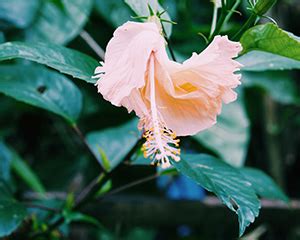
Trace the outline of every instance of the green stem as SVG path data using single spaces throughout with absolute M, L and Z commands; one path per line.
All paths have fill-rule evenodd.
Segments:
M 166 40 L 169 51 L 174 62 L 175 60 L 176 62 L 176 58 L 174 52 L 172 48 L 170 39 L 168 39 L 165 29 L 163 24 L 161 22 L 162 29 L 165 36 L 165 40 Z
M 99 189 L 100 188 L 106 183 L 108 179 L 110 179 L 114 171 L 108 172 L 106 172 L 103 168 L 103 173 L 102 173 L 89 183 L 78 195 L 75 201 L 75 204 L 72 210 L 77 210 L 88 203 L 91 199 L 94 199 Z M 32 238 L 36 238 L 51 232 L 52 231 L 60 226 L 60 225 L 64 223 L 64 219 L 62 216 L 55 221 L 55 222 L 50 225 L 47 231 L 48 232 L 40 232 L 33 235 Z M 82 141 L 93 155 L 96 157 L 87 143 L 82 133 L 79 128 L 75 125 L 73 125 L 73 128 L 78 135 Z M 124 159 L 123 160 L 122 162 L 128 158 L 134 153 L 139 146 L 140 148 L 140 140 L 139 140 Z M 145 182 L 142 178 L 141 180 L 137 180 L 136 183 L 131 183 L 129 186 L 127 185 L 124 186 L 125 189 L 142 183 Z M 153 177 L 145 177 L 146 181 L 153 179 Z M 122 186 L 121 189 L 122 191 Z
M 93 158 L 98 162 L 97 156 L 96 156 L 91 148 L 87 142 L 83 134 L 79 128 L 76 124 L 73 124 L 72 127 L 75 132 L 78 136 L 81 141 Z M 100 167 L 102 172 L 106 172 L 106 170 L 99 164 Z
M 83 191 L 79 194 L 74 207 L 71 209 L 75 211 L 79 209 L 86 205 L 95 195 L 98 192 L 99 186 L 105 184 L 106 180 L 110 178 L 111 174 L 111 172 L 107 174 L 102 174 L 92 181 L 87 187 L 83 189 Z M 99 197 L 99 199 L 103 199 L 104 198 L 136 186 L 152 180 L 160 176 L 159 174 L 154 174 L 141 179 L 139 179 L 128 184 L 126 184 L 116 189 L 109 192 L 104 195 Z M 40 232 L 36 233 L 31 236 L 31 239 L 35 239 L 49 233 L 57 228 L 64 223 L 65 219 L 61 215 L 55 222 L 50 225 L 49 226 L 46 232 Z M 81 196 L 80 198 L 79 200 L 79 196 Z
M 217 20 L 217 24 L 213 32 L 210 36 L 209 38 L 209 42 L 211 42 L 214 36 L 218 35 L 220 32 L 223 26 L 225 18 L 226 18 L 226 11 L 223 6 L 222 9 L 221 14 L 218 21 Z
M 104 51 L 92 37 L 89 33 L 84 30 L 82 30 L 82 33 L 81 31 L 80 36 L 89 46 L 102 60 L 104 60 L 105 54 L 105 52 Z
M 241 36 L 246 30 L 254 25 L 257 19 L 257 17 L 256 13 L 252 13 L 251 15 L 246 22 L 240 29 L 233 37 L 233 40 L 239 40 L 239 39 Z
M 29 202 L 25 202 L 23 203 L 27 208 L 38 209 L 50 212 L 57 213 L 61 213 L 61 210 L 59 209 L 49 207 L 42 205 Z
M 225 5 L 222 5 L 222 9 L 221 14 L 217 22 L 217 24 L 213 32 L 214 33 L 211 33 L 209 38 L 209 42 L 211 42 L 214 36 L 218 35 L 221 31 L 224 25 L 224 24 L 228 23 L 228 22 L 239 5 L 241 1 L 242 0 L 236 0 L 236 1 L 230 9 L 231 10 L 227 10 Z M 213 29 L 213 26 L 212 27 Z
M 155 179 L 159 177 L 161 175 L 157 173 L 152 175 L 151 175 L 147 177 L 137 180 L 122 186 L 111 191 L 97 198 L 97 200 L 105 198 L 112 195 L 123 191 L 136 186 L 150 181 Z
M 227 24 L 230 19 L 237 8 L 241 2 L 241 0 L 237 0 L 229 12 L 225 19 L 223 24 Z
M 216 28 L 217 18 L 218 9 L 215 3 L 214 5 L 213 14 L 211 26 L 211 29 L 209 38 L 211 38 Z

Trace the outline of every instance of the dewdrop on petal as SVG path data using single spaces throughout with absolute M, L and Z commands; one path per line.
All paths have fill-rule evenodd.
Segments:
M 232 59 L 242 50 L 240 43 L 231 41 L 226 37 L 216 36 L 210 45 L 200 54 L 193 53 L 192 57 L 182 63 L 178 63 L 169 59 L 166 50 L 166 42 L 163 36 L 160 23 L 153 15 L 147 23 L 128 22 L 117 28 L 112 39 L 108 43 L 105 56 L 105 62 L 95 69 L 95 77 L 99 79 L 96 84 L 103 97 L 114 105 L 126 107 L 129 112 L 134 111 L 140 119 L 139 128 L 144 134 L 145 142 L 142 147 L 145 157 L 151 159 L 153 163 L 167 169 L 173 161 L 180 161 L 180 153 L 178 136 L 184 136 L 193 135 L 214 125 L 217 115 L 221 113 L 222 102 L 229 103 L 235 100 L 237 95 L 232 89 L 240 84 L 240 75 L 233 73 L 239 70 L 241 65 Z

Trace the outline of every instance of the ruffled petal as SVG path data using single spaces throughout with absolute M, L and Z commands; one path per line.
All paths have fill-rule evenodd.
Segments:
M 195 71 L 200 77 L 210 82 L 219 86 L 220 90 L 222 90 L 222 100 L 227 103 L 234 101 L 237 97 L 236 93 L 232 91 L 232 88 L 236 88 L 240 83 L 241 74 L 235 74 L 235 72 L 239 70 L 242 65 L 233 59 L 238 56 L 238 54 L 242 49 L 242 45 L 238 42 L 229 41 L 227 36 L 216 36 L 213 41 L 202 53 L 198 54 L 194 53 L 190 59 L 186 60 L 183 64 L 183 69 Z
M 143 23 L 127 22 L 116 30 L 113 37 L 108 44 L 105 56 L 105 63 L 101 66 L 97 68 L 95 72 L 96 76 L 101 78 L 97 81 L 98 90 L 106 100 L 117 106 L 122 106 L 122 100 L 127 110 L 135 108 L 129 103 L 133 101 L 128 99 L 123 101 L 123 99 L 129 96 L 133 90 L 143 87 L 145 84 L 145 73 L 147 69 L 147 65 L 151 52 L 156 51 L 160 48 L 164 48 L 164 39 L 160 34 L 158 29 L 154 23 Z M 136 93 L 135 96 L 139 96 Z
M 193 56 L 182 64 L 171 62 L 162 61 L 160 57 L 157 59 L 155 67 L 156 84 L 157 102 L 160 114 L 167 125 L 171 129 L 179 136 L 191 135 L 208 128 L 215 124 L 217 115 L 221 113 L 222 101 L 226 103 L 233 102 L 236 98 L 236 94 L 232 89 L 238 86 L 240 77 L 238 74 L 234 74 L 235 71 L 239 70 L 240 64 L 231 59 L 236 56 L 241 49 L 241 44 L 229 41 L 227 37 L 216 37 L 210 46 L 200 54 L 193 54 Z

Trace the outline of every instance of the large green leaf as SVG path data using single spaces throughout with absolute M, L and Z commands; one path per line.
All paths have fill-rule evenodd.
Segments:
M 245 160 L 248 148 L 248 144 L 250 135 L 250 124 L 247 116 L 241 99 L 228 105 L 224 105 L 221 114 L 218 118 L 216 125 L 192 137 L 203 145 L 217 153 L 221 158 L 232 165 L 237 166 L 242 166 Z
M 243 86 L 250 87 L 258 87 L 264 90 L 268 94 L 275 100 L 280 103 L 287 104 L 300 104 L 300 97 L 299 92 L 297 89 L 298 87 L 294 79 L 290 75 L 289 73 L 285 72 L 278 72 L 270 71 L 268 72 L 243 72 L 242 76 L 242 80 Z
M 10 234 L 14 231 L 15 231 L 25 218 L 27 214 L 26 209 L 25 207 L 14 199 L 13 198 L 5 186 L 3 182 L 0 182 L 0 233 L 0 237 L 8 236 Z
M 241 38 L 240 41 L 243 47 L 243 53 L 247 53 L 246 55 L 239 58 L 240 62 L 245 65 L 244 70 L 258 71 L 267 70 L 280 70 L 287 69 L 300 68 L 300 42 L 298 38 L 290 33 L 286 32 L 275 25 L 271 23 L 267 23 L 269 24 L 258 25 L 246 31 Z
M 46 65 L 57 70 L 61 72 L 72 76 L 75 78 L 81 79 L 91 83 L 96 81 L 90 77 L 94 74 L 95 69 L 98 65 L 97 61 L 90 57 L 86 55 L 75 50 L 69 49 L 58 45 L 40 42 L 36 43 L 12 42 L 8 42 L 0 45 L 0 60 L 7 60 L 17 58 L 21 58 L 30 60 L 39 63 Z
M 125 0 L 125 4 L 126 2 L 130 7 L 137 15 L 138 16 L 149 16 L 150 14 L 148 5 L 149 6 L 153 9 L 152 10 L 160 12 L 164 11 L 164 10 L 157 0 L 143 0 L 145 1 L 137 0 Z M 172 31 L 172 24 L 164 22 L 163 25 L 166 32 L 167 36 L 170 36 Z M 166 12 L 160 17 L 163 19 L 170 21 L 171 19 L 168 13 Z
M 92 149 L 100 164 L 108 171 L 113 170 L 126 156 L 135 145 L 140 137 L 139 131 L 137 129 L 137 119 L 134 119 L 123 125 L 118 127 L 107 129 L 100 131 L 96 132 L 92 132 L 87 135 L 87 141 Z
M 117 0 L 109 0 L 111 1 L 103 0 L 96 0 L 95 3 L 95 7 L 99 14 L 115 27 L 117 27 L 121 25 L 127 21 L 131 20 L 131 16 L 132 16 L 131 12 L 127 5 L 123 1 Z
M 283 70 L 300 69 L 300 61 L 278 55 L 271 53 L 266 52 L 262 51 L 254 50 L 243 55 L 236 60 L 241 63 L 243 65 L 242 70 L 245 71 L 257 71 L 278 70 Z
M 285 194 L 280 188 L 273 180 L 272 178 L 271 178 L 263 172 L 257 169 L 249 168 L 241 168 L 240 171 L 247 181 L 251 182 L 251 183 L 257 194 L 262 197 L 269 199 L 277 200 L 281 200 L 285 202 L 288 202 L 289 200 L 287 196 Z
M 173 165 L 181 173 L 189 177 L 207 190 L 215 193 L 222 202 L 230 209 L 238 214 L 239 224 L 240 225 L 239 230 L 240 236 L 243 234 L 247 226 L 254 221 L 255 217 L 259 215 L 260 203 L 250 182 L 246 180 L 239 171 L 222 161 L 208 155 L 198 154 L 200 155 L 192 154 L 187 155 L 182 155 L 182 159 L 178 162 L 174 162 Z
M 248 52 L 254 50 L 259 50 L 272 53 L 289 58 L 300 61 L 300 43 L 298 39 L 297 39 L 289 33 L 281 29 L 273 23 L 258 25 L 250 29 L 244 33 L 240 40 L 243 47 L 243 53 Z
M 82 97 L 79 90 L 69 79 L 58 73 L 39 65 L 0 65 L 0 92 L 6 95 L 31 105 L 36 106 L 60 115 L 73 124 L 77 119 L 81 111 L 82 103 Z
M 68 42 L 78 35 L 82 29 L 88 18 L 90 14 L 93 4 L 93 0 L 61 0 L 57 1 L 49 0 L 42 0 L 42 6 L 39 12 L 39 15 L 32 26 L 26 30 L 26 38 L 30 41 L 42 41 L 44 40 L 59 44 L 64 44 Z
M 0 28 L 6 28 L 11 27 L 24 28 L 29 26 L 35 18 L 37 12 L 40 5 L 40 1 L 38 0 L 1 0 L 0 5 Z

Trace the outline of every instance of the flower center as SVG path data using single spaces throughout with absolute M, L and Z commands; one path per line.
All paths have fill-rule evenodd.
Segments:
M 159 115 L 159 113 L 157 110 L 155 90 L 154 62 L 154 57 L 151 53 L 149 64 L 149 68 L 148 79 L 150 83 L 150 110 L 151 112 L 149 116 L 143 119 L 142 119 L 145 130 L 144 136 L 146 139 L 142 149 L 144 153 L 145 158 L 150 157 L 154 161 L 151 163 L 155 164 L 162 165 L 162 168 L 166 168 L 170 166 L 169 158 L 170 158 L 176 161 L 180 161 L 180 149 L 178 149 L 179 143 L 179 139 L 176 139 L 176 135 L 171 129 L 167 128 L 165 123 Z

